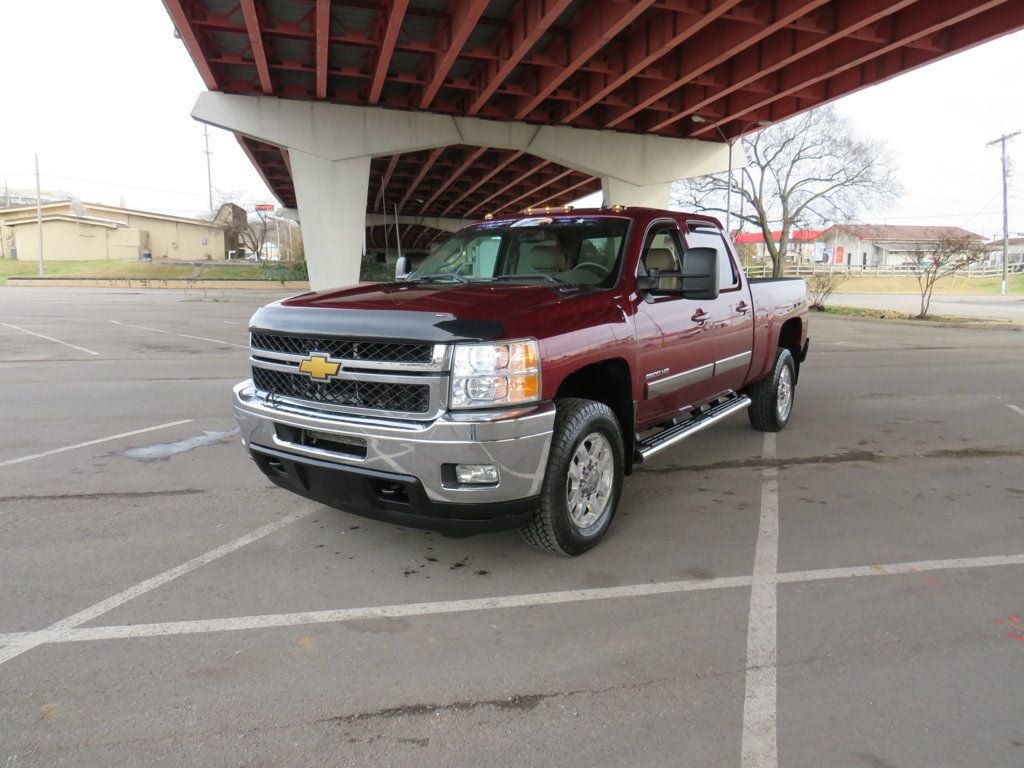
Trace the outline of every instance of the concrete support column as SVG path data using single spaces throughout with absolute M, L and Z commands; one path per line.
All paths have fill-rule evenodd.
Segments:
M 603 206 L 619 205 L 667 209 L 670 202 L 672 182 L 664 182 L 646 185 L 636 185 L 608 175 L 601 178 L 602 186 Z
M 358 282 L 365 234 L 366 205 L 371 157 L 367 156 L 333 161 L 292 149 L 289 153 L 291 171 L 302 222 L 303 241 L 311 287 L 318 289 L 334 286 L 354 285 Z

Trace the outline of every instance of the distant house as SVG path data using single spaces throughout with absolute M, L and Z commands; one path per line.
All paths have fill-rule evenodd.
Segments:
M 41 205 L 44 258 L 59 260 L 138 259 L 145 248 L 150 251 L 154 259 L 163 258 L 190 260 L 223 259 L 225 252 L 225 224 L 152 212 L 66 200 Z M 36 206 L 0 207 L 0 258 L 30 260 L 38 259 L 38 235 Z
M 1008 239 L 1008 248 L 1007 261 L 1008 267 L 1016 271 L 1021 271 L 1024 266 L 1024 237 L 1013 237 Z M 1003 238 L 993 240 L 985 245 L 985 250 L 987 257 L 987 265 L 992 266 L 1002 266 Z
M 819 259 L 815 259 L 815 242 L 821 234 L 821 230 L 806 230 L 794 229 L 790 235 L 784 261 L 790 263 L 811 263 Z M 756 248 L 754 258 L 758 261 L 763 261 L 769 258 L 763 233 L 738 233 L 734 238 L 734 242 L 738 245 L 747 245 Z M 772 231 L 771 235 L 774 243 L 778 245 L 781 240 L 781 231 Z
M 984 238 L 960 227 L 938 226 L 852 224 L 848 225 L 834 225 L 820 234 L 817 241 L 820 246 L 821 260 L 825 263 L 870 267 L 877 266 L 899 266 L 915 261 L 921 253 L 927 253 L 940 241 L 950 238 L 968 238 L 982 244 Z

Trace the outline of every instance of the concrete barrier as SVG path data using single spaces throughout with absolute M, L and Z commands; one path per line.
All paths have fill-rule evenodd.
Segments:
M 32 287 L 82 287 L 127 288 L 192 289 L 239 289 L 272 290 L 280 288 L 290 290 L 308 290 L 308 281 L 277 281 L 254 278 L 220 279 L 197 279 L 175 278 L 160 279 L 146 278 L 89 278 L 35 277 L 9 277 L 5 283 L 9 286 Z

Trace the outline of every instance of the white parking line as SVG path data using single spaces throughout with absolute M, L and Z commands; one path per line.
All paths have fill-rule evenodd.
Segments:
M 155 328 L 128 323 L 114 320 L 110 320 L 110 322 L 118 325 L 140 329 L 162 334 L 203 341 L 232 346 L 245 349 L 249 348 L 248 346 L 231 342 L 224 340 L 178 333 Z
M 90 349 L 69 343 L 43 334 L 28 330 L 18 326 L 6 322 L 1 325 L 14 329 L 23 333 L 45 339 L 79 351 L 87 353 L 98 357 L 99 353 Z
M 351 608 L 317 611 L 142 624 L 116 625 L 83 628 L 73 627 L 55 631 L 52 627 L 39 631 L 0 635 L 0 644 L 13 645 L 34 636 L 44 636 L 38 644 L 79 642 L 278 628 L 305 625 L 340 623 L 359 620 L 410 617 L 539 606 L 622 598 L 650 596 L 752 586 L 753 578 L 746 576 L 709 579 L 639 584 L 614 587 L 513 595 L 497 597 Z M 780 573 L 773 580 L 778 584 L 873 576 L 897 576 L 937 570 L 959 570 L 998 566 L 1024 565 L 1024 554 L 924 561 Z
M 55 623 L 42 630 L 18 637 L 0 649 L 0 665 L 40 645 L 64 640 L 67 633 L 79 626 L 131 600 L 272 533 L 312 513 L 318 507 L 312 506 L 304 510 L 284 517 L 157 575 Z
M 744 707 L 740 765 L 744 768 L 775 768 L 778 764 L 776 731 L 777 699 L 776 669 L 777 663 L 777 591 L 776 582 L 778 553 L 779 513 L 777 469 L 772 465 L 763 469 L 759 531 L 756 543 L 748 625 Z M 763 457 L 769 464 L 776 458 L 776 434 L 767 431 L 764 436 Z
M 131 431 L 58 448 L 35 454 L 25 456 L 0 462 L 0 468 L 37 459 L 85 447 L 158 430 L 191 423 L 193 419 L 185 419 Z
M 1024 408 L 1015 405 L 1009 404 L 1007 407 L 1021 415 L 1024 416 Z
M 869 576 L 911 574 L 928 571 L 966 569 L 1012 565 L 1024 565 L 1024 554 L 1016 555 L 992 556 L 911 562 L 890 564 L 789 572 L 779 573 L 776 579 L 777 583 L 792 583 Z
M 118 625 L 68 629 L 43 641 L 61 643 L 209 633 L 231 631 L 278 628 L 305 625 L 340 623 L 361 620 L 412 617 L 540 606 L 621 598 L 640 597 L 752 586 L 753 578 L 746 576 L 709 579 L 638 584 L 615 587 L 513 595 L 485 598 L 350 608 L 316 611 L 142 624 Z M 937 570 L 960 570 L 995 566 L 1024 565 L 1024 554 L 927 561 L 781 573 L 773 579 L 777 584 L 872 576 L 897 576 Z M 5 637 L 0 634 L 0 642 L 15 642 L 33 633 L 14 633 Z

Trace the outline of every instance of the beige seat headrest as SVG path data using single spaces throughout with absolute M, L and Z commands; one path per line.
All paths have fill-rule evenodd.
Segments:
M 540 272 L 560 272 L 566 270 L 566 258 L 564 253 L 560 247 L 556 245 L 536 245 L 529 254 L 529 260 L 531 268 Z
M 650 248 L 644 260 L 644 265 L 648 270 L 655 269 L 662 271 L 674 271 L 678 268 L 678 263 L 672 251 L 666 248 Z

